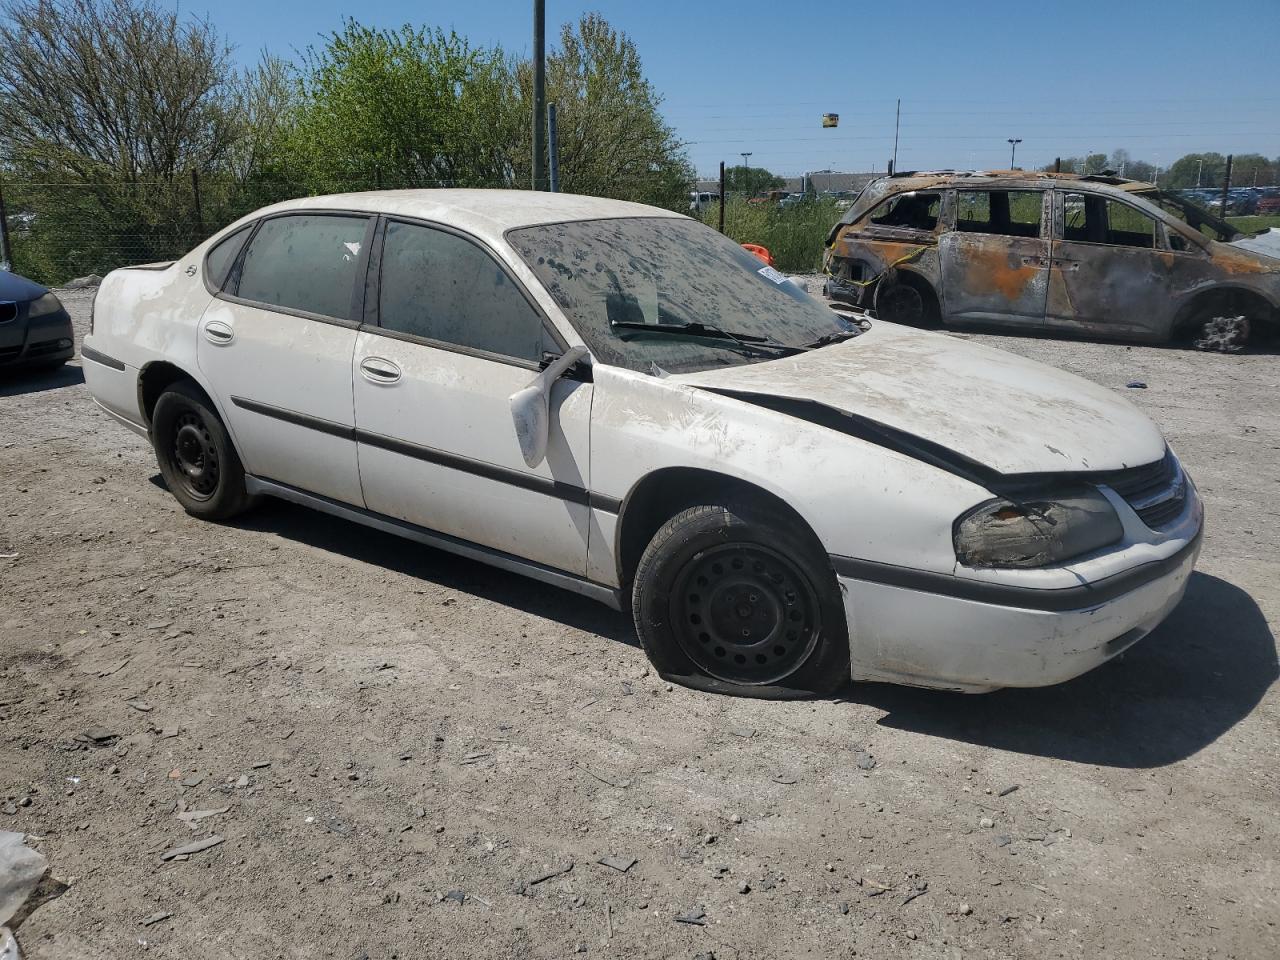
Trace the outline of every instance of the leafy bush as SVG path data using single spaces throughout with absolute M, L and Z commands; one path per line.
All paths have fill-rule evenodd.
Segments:
M 798 273 L 810 273 L 820 271 L 825 240 L 831 228 L 839 219 L 842 213 L 833 199 L 813 198 L 785 206 L 773 202 L 749 203 L 743 199 L 731 197 L 725 209 L 725 233 L 737 242 L 759 244 L 769 250 L 779 270 Z M 703 222 L 715 227 L 718 222 L 718 208 L 713 203 L 704 209 L 701 215 Z

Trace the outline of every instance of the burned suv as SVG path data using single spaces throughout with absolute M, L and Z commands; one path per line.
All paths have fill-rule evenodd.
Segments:
M 873 180 L 828 237 L 825 259 L 829 296 L 875 309 L 881 318 L 904 323 L 987 324 L 1108 338 L 1162 342 L 1185 338 L 1204 348 L 1239 349 L 1251 335 L 1274 336 L 1280 319 L 1280 252 L 1267 236 L 1247 237 L 1190 202 L 1147 183 L 1105 176 L 1004 171 L 981 173 L 905 173 Z

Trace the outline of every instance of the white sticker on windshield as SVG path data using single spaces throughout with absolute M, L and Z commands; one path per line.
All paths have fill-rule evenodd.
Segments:
M 757 271 L 760 275 L 776 284 L 781 284 L 787 281 L 788 278 L 782 273 L 770 266 L 766 265 Z

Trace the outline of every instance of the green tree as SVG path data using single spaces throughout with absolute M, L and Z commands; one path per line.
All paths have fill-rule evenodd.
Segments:
M 784 179 L 765 168 L 739 164 L 735 166 L 726 168 L 725 175 L 726 190 L 731 193 L 741 193 L 747 196 L 753 196 L 764 190 L 780 188 L 786 184 Z
M 512 179 L 511 152 L 518 134 L 510 107 L 511 67 L 501 51 L 476 48 L 455 33 L 406 25 L 397 31 L 375 30 L 350 20 L 319 49 L 309 49 L 300 71 L 298 104 L 282 140 L 278 159 L 289 176 L 302 181 L 311 192 L 330 192 L 363 187 L 486 186 L 508 185 Z
M 1169 167 L 1162 180 L 1162 185 L 1172 189 L 1185 189 L 1197 187 L 1220 187 L 1225 173 L 1226 158 L 1220 152 L 1186 154 L 1177 160 Z

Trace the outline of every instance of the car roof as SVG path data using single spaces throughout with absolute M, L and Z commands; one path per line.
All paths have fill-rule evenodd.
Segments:
M 345 210 L 411 217 L 450 225 L 490 240 L 498 240 L 506 231 L 514 228 L 569 221 L 634 217 L 663 217 L 689 219 L 679 213 L 643 204 L 605 198 L 527 190 L 434 188 L 429 189 L 392 190 L 326 195 L 294 199 L 258 210 L 243 219 L 247 221 L 266 215 L 294 211 L 319 210 Z

